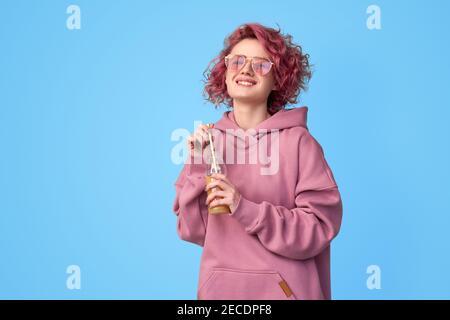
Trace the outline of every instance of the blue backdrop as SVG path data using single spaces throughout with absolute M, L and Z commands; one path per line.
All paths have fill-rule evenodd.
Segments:
M 178 239 L 172 206 L 175 194 L 174 182 L 183 165 L 172 162 L 171 151 L 181 142 L 170 139 L 176 129 L 194 130 L 194 121 L 215 122 L 227 108 L 216 109 L 202 98 L 202 74 L 208 63 L 222 48 L 224 38 L 243 22 L 258 22 L 274 28 L 277 24 L 309 53 L 315 70 L 308 92 L 302 96 L 297 106 L 308 105 L 310 131 L 321 144 L 341 191 L 344 205 L 342 230 L 332 245 L 332 286 L 334 299 L 389 299 L 450 298 L 449 256 L 450 190 L 449 111 L 450 55 L 448 14 L 450 5 L 449 1 L 298 1 L 163 1 L 14 1 L 1 0 L 0 9 L 0 298 L 54 298 L 59 299 L 106 298 L 195 299 L 201 248 Z M 381 29 L 369 30 L 367 8 L 374 4 L 381 9 Z M 367 286 L 368 266 L 377 265 L 381 271 L 381 288 L 372 290 Z M 75 4 L 81 11 L 81 29 L 68 29 L 68 6 Z M 75 265 L 81 269 L 81 289 L 69 289 L 67 267 Z

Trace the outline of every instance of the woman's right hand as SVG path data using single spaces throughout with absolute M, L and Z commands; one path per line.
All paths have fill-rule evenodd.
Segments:
M 202 124 L 197 127 L 197 128 L 187 139 L 187 145 L 189 152 L 190 157 L 195 156 L 202 156 L 203 152 L 203 150 L 209 143 L 208 132 L 207 134 L 208 130 L 209 129 L 207 125 L 202 125 Z

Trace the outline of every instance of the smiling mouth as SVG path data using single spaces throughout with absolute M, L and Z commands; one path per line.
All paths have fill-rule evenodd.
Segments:
M 252 83 L 248 81 L 236 81 L 236 83 L 240 86 L 247 87 L 251 87 L 255 85 L 256 85 L 256 83 Z

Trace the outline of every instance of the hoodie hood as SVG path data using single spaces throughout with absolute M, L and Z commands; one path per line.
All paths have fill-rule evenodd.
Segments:
M 266 134 L 270 134 L 272 130 L 282 130 L 297 127 L 302 127 L 307 129 L 307 117 L 308 107 L 304 106 L 299 108 L 281 109 L 270 117 L 260 123 L 254 128 L 246 130 L 240 128 L 236 122 L 234 115 L 234 111 L 226 111 L 218 122 L 214 126 L 214 128 L 222 131 L 224 135 L 230 135 L 234 136 L 238 139 L 244 140 L 244 144 L 246 149 L 251 145 L 255 143 Z M 257 139 L 245 139 L 249 136 L 256 138 Z

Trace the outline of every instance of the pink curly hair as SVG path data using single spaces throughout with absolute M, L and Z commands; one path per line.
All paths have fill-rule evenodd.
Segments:
M 257 23 L 248 23 L 240 26 L 225 39 L 224 43 L 224 47 L 218 56 L 211 61 L 203 74 L 205 78 L 204 96 L 206 100 L 212 102 L 216 108 L 223 103 L 232 108 L 232 98 L 228 95 L 225 80 L 226 67 L 224 61 L 224 57 L 229 54 L 235 45 L 242 40 L 247 38 L 256 39 L 262 44 L 274 63 L 273 68 L 275 84 L 277 89 L 272 91 L 268 98 L 268 112 L 272 114 L 285 107 L 288 103 L 293 104 L 297 103 L 297 97 L 301 91 L 307 90 L 307 84 L 312 75 L 308 54 L 303 54 L 301 46 L 297 45 L 292 42 L 292 36 L 288 34 L 286 35 L 281 34 L 280 29 L 276 30 Z

